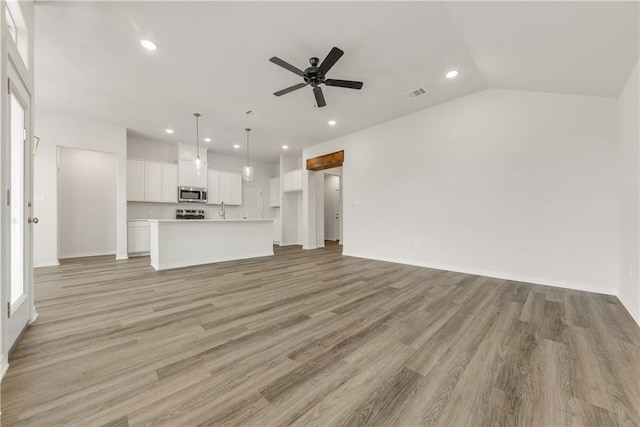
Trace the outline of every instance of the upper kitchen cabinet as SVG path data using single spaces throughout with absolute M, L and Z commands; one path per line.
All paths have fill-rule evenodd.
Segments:
M 146 162 L 135 160 L 127 160 L 127 201 L 144 201 L 145 189 L 144 187 L 145 183 L 145 172 L 144 163 Z
M 230 205 L 242 205 L 242 175 L 237 173 L 219 172 L 220 176 L 220 201 Z
M 161 198 L 162 202 L 169 203 L 178 203 L 178 194 L 177 190 L 178 184 L 178 166 L 175 164 L 162 164 L 162 194 Z
M 148 202 L 162 202 L 162 164 L 145 162 L 144 193 L 144 200 Z
M 178 164 L 178 185 L 182 187 L 207 188 L 208 183 L 207 182 L 208 178 L 207 169 L 207 163 L 203 161 L 201 174 L 196 173 L 193 161 L 189 160 L 180 160 Z
M 220 172 L 213 170 L 208 170 L 208 175 L 207 192 L 208 190 L 207 199 L 207 204 L 220 204 L 221 200 L 220 195 Z
M 302 191 L 302 170 L 296 170 L 284 173 L 283 182 L 283 192 Z
M 127 160 L 127 201 L 177 203 L 177 176 L 178 170 L 176 164 L 168 164 L 135 160 Z
M 208 204 L 220 204 L 223 202 L 227 205 L 242 205 L 242 178 L 241 174 L 212 170 L 208 170 Z
M 269 207 L 280 207 L 280 192 L 279 177 L 275 177 L 270 179 L 269 196 Z

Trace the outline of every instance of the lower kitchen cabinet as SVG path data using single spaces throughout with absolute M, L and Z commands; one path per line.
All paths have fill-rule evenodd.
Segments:
M 146 220 L 128 220 L 128 236 L 127 240 L 128 244 L 128 254 L 132 256 L 149 254 L 150 250 L 150 223 Z

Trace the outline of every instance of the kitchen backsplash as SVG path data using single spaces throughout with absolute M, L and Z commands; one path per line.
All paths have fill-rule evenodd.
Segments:
M 164 204 L 154 203 L 127 202 L 127 215 L 128 219 L 175 219 L 176 209 L 197 209 L 205 210 L 205 219 L 216 219 L 220 218 L 219 213 L 221 206 L 196 203 Z M 241 218 L 241 206 L 225 206 L 226 219 L 237 219 Z

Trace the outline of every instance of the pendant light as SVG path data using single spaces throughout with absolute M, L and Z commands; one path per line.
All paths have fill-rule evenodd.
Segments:
M 194 168 L 197 175 L 201 175 L 203 167 L 203 163 L 199 155 L 199 117 L 201 117 L 201 113 L 194 113 L 194 114 L 196 121 L 196 133 L 197 151 L 197 155 L 194 161 Z
M 244 181 L 252 181 L 254 173 L 253 168 L 250 164 L 249 159 L 249 132 L 252 130 L 249 128 L 244 128 L 247 133 L 247 141 L 246 164 L 242 169 L 242 176 Z

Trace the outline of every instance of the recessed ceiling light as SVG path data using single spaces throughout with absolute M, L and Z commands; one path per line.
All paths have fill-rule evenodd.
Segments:
M 286 149 L 290 148 L 286 145 L 283 145 L 282 148 L 286 150 Z
M 140 44 L 145 48 L 149 50 L 155 50 L 157 49 L 157 45 L 153 42 L 152 41 L 143 39 L 144 40 L 140 40 Z
M 166 129 L 165 132 L 169 134 L 173 134 L 174 132 L 174 130 L 172 129 Z
M 204 141 L 207 142 L 211 142 L 211 138 L 204 138 Z
M 327 123 L 332 126 L 336 125 L 337 122 L 335 120 L 331 120 Z
M 450 79 L 453 78 L 454 78 L 460 73 L 456 70 L 452 70 L 448 72 L 447 72 L 445 76 Z
M 236 149 L 239 149 L 240 147 L 240 145 L 236 144 L 235 144 L 232 146 Z

